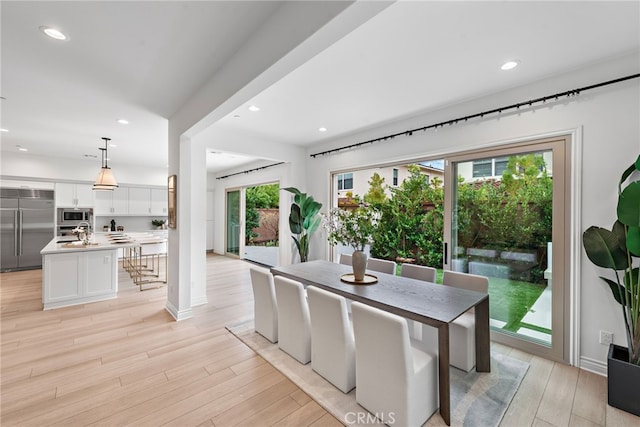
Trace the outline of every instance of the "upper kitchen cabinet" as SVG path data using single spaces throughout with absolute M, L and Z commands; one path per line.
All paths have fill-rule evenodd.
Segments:
M 93 207 L 94 203 L 94 196 L 91 184 L 55 183 L 55 202 L 57 207 Z
M 101 215 L 129 215 L 129 188 L 125 187 L 118 187 L 111 191 L 95 191 L 95 200 L 94 215 L 98 216 Z
M 130 187 L 129 190 L 129 215 L 151 215 L 150 204 L 150 188 L 142 188 Z
M 167 189 L 147 188 L 137 188 L 131 187 L 129 190 L 129 215 L 150 216 L 167 216 Z
M 152 188 L 150 196 L 151 196 L 150 209 L 151 215 L 168 216 L 168 193 L 166 188 L 162 189 L 158 189 Z

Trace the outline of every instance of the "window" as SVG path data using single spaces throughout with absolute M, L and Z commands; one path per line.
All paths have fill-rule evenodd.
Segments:
M 502 175 L 505 169 L 506 170 L 509 157 L 502 157 L 493 159 L 494 161 L 494 176 L 502 176 Z
M 473 178 L 480 178 L 494 175 L 492 174 L 492 159 L 484 159 L 482 160 L 477 160 L 473 161 Z
M 346 173 L 342 174 L 339 174 L 337 178 L 338 180 L 338 190 L 349 190 L 353 189 L 353 173 Z
M 477 160 L 473 161 L 473 178 L 495 177 L 502 176 L 502 174 L 507 167 L 509 157 L 500 157 L 498 158 Z
M 398 169 L 394 168 L 393 170 L 392 185 L 394 186 L 398 186 Z

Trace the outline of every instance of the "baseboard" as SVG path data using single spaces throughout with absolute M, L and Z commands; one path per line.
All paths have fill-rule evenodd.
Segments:
M 179 321 L 187 319 L 193 317 L 193 312 L 190 308 L 186 310 L 178 311 L 168 300 L 165 308 L 173 318 L 177 321 Z
M 607 366 L 606 362 L 604 362 L 586 357 L 580 357 L 580 368 L 593 373 L 603 376 L 607 377 Z
M 192 299 L 191 301 L 191 305 L 192 307 L 206 304 L 208 303 L 208 300 L 206 294 L 205 296 L 198 298 Z

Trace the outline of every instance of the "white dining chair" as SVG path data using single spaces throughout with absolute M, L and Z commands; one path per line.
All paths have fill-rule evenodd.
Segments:
M 450 323 L 449 329 L 450 341 L 450 365 L 462 370 L 468 372 L 474 368 L 476 364 L 475 349 L 475 313 L 473 308 L 472 308 Z M 484 293 L 488 293 L 488 277 L 465 273 L 446 270 L 443 273 L 443 285 Z M 437 329 L 422 324 L 422 340 L 427 346 L 437 343 Z
M 347 311 L 347 303 L 344 297 L 324 290 L 314 286 L 307 286 L 307 292 L 311 324 L 311 368 L 330 382 L 345 394 L 355 387 L 355 347 L 352 328 Z
M 275 293 L 273 276 L 269 271 L 261 269 L 251 268 L 250 273 L 251 280 L 254 298 L 254 317 L 255 331 L 264 336 L 265 338 L 274 343 L 278 341 L 278 318 L 276 297 Z
M 279 275 L 275 275 L 274 280 L 278 311 L 278 344 L 281 349 L 303 364 L 310 362 L 311 358 L 311 341 L 310 320 L 309 311 L 304 288 L 300 282 Z
M 405 263 L 404 262 L 401 266 L 400 276 L 428 282 L 435 283 L 436 279 L 436 269 L 431 267 Z M 412 338 L 421 339 L 422 335 L 422 323 L 413 320 L 409 320 L 410 331 Z
M 438 409 L 437 370 L 437 357 L 434 352 L 428 353 L 411 344 L 406 320 L 401 317 L 355 301 L 352 305 L 354 334 L 356 350 L 356 402 L 372 413 L 384 419 L 385 423 L 400 426 L 420 426 Z
M 436 279 L 436 269 L 431 267 L 405 263 L 401 264 L 401 269 L 400 276 L 428 282 L 435 283 Z
M 339 263 L 344 265 L 348 265 L 351 266 L 352 264 L 352 256 L 351 254 L 347 254 L 341 253 Z
M 395 274 L 396 267 L 396 263 L 393 261 L 374 258 L 369 258 L 367 265 L 367 270 L 375 271 L 390 274 Z

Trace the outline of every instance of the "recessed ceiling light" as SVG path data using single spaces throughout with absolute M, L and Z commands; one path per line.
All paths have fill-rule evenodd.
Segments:
M 129 121 L 125 119 L 118 119 L 117 122 L 124 125 L 129 124 Z
M 327 130 L 327 128 L 323 127 L 321 127 L 317 130 L 320 132 L 326 132 Z
M 117 144 L 110 143 L 109 146 L 110 147 L 115 147 L 113 148 L 117 147 Z
M 9 130 L 4 128 L 0 128 L 0 132 L 9 132 Z
M 23 147 L 19 145 L 16 145 L 16 147 L 17 147 L 19 151 L 23 151 L 24 152 L 28 151 L 28 149 Z
M 260 108 L 254 105 L 252 105 L 248 107 L 249 111 L 255 112 L 260 111 Z
M 43 33 L 52 38 L 58 40 L 68 40 L 68 37 L 60 31 L 56 29 L 44 26 L 39 27 L 39 28 Z
M 520 62 L 521 61 L 516 60 L 512 60 L 504 63 L 501 67 L 502 70 L 510 70 L 518 66 Z

